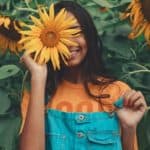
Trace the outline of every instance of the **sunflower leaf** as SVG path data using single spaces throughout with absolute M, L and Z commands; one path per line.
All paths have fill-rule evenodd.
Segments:
M 19 72 L 21 70 L 15 65 L 3 65 L 5 66 L 0 67 L 0 79 L 5 79 L 11 76 L 13 76 Z
M 1 88 L 0 91 L 0 116 L 2 113 L 3 115 L 5 111 L 6 112 L 8 109 L 10 105 L 10 101 L 7 94 L 3 91 L 2 90 Z

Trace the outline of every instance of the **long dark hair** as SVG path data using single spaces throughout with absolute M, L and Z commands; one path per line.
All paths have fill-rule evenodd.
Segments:
M 84 82 L 83 83 L 86 90 L 87 94 L 97 100 L 100 100 L 100 98 L 108 97 L 108 95 L 93 95 L 88 86 L 88 83 L 91 83 L 95 85 L 99 85 L 104 88 L 105 87 L 114 81 L 116 80 L 108 74 L 104 66 L 102 59 L 102 43 L 99 36 L 98 35 L 96 28 L 93 22 L 91 17 L 87 11 L 78 4 L 76 2 L 68 1 L 62 1 L 60 2 L 55 4 L 55 13 L 57 13 L 63 8 L 64 8 L 69 12 L 70 12 L 76 17 L 78 21 L 81 26 L 87 45 L 88 51 L 87 49 L 87 54 L 82 64 L 82 73 L 81 73 L 84 78 Z M 47 90 L 49 94 L 53 95 L 55 91 L 63 76 L 63 69 L 59 71 L 53 71 L 51 64 L 49 62 L 48 67 L 48 73 L 47 86 Z M 104 77 L 104 80 L 100 80 L 99 77 Z

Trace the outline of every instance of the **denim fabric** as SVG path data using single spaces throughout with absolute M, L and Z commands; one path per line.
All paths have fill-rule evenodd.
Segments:
M 46 150 L 122 150 L 120 135 L 120 127 L 118 119 L 116 113 L 98 112 L 81 113 L 77 112 L 64 112 L 57 110 L 52 109 L 48 109 L 46 112 L 45 124 L 46 126 Z

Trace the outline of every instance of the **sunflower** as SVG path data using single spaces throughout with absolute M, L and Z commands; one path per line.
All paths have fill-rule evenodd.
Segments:
M 129 35 L 129 38 L 132 39 L 136 38 L 137 37 L 143 33 L 144 33 L 145 38 L 148 44 L 150 44 L 150 15 L 149 10 L 150 4 L 150 0 L 132 0 L 132 1 L 128 7 L 127 10 L 127 12 L 123 14 L 122 18 L 124 19 L 128 17 L 130 17 L 130 18 L 132 25 L 132 31 Z
M 4 25 L 3 26 L 8 29 L 8 25 L 9 26 L 11 21 L 9 17 L 6 17 L 0 16 L 0 26 Z
M 54 70 L 59 69 L 60 69 L 60 57 L 67 65 L 67 63 L 66 59 L 69 58 L 70 54 L 69 49 L 68 51 L 68 46 L 77 46 L 77 43 L 71 41 L 71 38 L 75 36 L 79 35 L 79 29 L 75 29 L 71 27 L 77 22 L 77 20 L 70 16 L 70 17 L 67 16 L 67 12 L 65 9 L 61 9 L 59 13 L 55 16 L 54 9 L 54 4 L 51 4 L 51 5 L 49 9 L 49 13 L 47 13 L 45 8 L 41 6 L 38 10 L 39 14 L 39 18 L 32 16 L 31 15 L 31 20 L 33 24 L 29 25 L 24 25 L 29 29 L 21 31 L 20 33 L 24 36 L 19 43 L 23 43 L 24 45 L 25 53 L 28 54 L 32 54 L 34 60 L 39 64 L 47 63 L 50 60 L 54 69 Z
M 18 22 L 7 17 L 0 16 L 0 48 L 2 52 L 5 52 L 6 49 L 10 49 L 11 52 L 15 52 L 15 53 L 20 49 L 21 45 L 19 43 L 18 45 L 18 41 L 21 39 L 21 35 L 22 34 L 18 33 L 18 29 L 15 28 L 18 27 L 19 29 L 19 24 Z

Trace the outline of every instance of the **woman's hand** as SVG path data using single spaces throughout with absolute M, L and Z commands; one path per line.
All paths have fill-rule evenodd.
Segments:
M 121 126 L 126 129 L 136 129 L 136 127 L 139 122 L 143 116 L 146 110 L 146 108 L 147 106 L 143 95 L 140 91 L 130 90 L 126 92 L 123 96 L 124 101 L 123 108 L 117 110 L 117 113 L 120 120 Z
M 25 122 L 23 128 L 20 139 L 20 150 L 45 150 L 45 127 L 44 123 L 45 105 L 45 88 L 47 76 L 47 66 L 46 64 L 42 65 L 38 65 L 32 58 L 32 57 L 25 55 L 23 55 L 20 61 L 24 63 L 30 72 L 31 74 L 31 83 L 30 98 L 28 102 L 26 117 L 24 119 Z M 36 137 L 34 138 L 33 139 L 33 134 Z
M 41 79 L 45 81 L 46 81 L 47 75 L 47 65 L 46 64 L 40 65 L 35 62 L 34 61 L 31 57 L 32 56 L 26 55 L 25 54 L 21 57 L 20 62 L 21 62 L 25 63 L 26 67 L 27 67 L 31 74 L 32 78 L 40 80 Z

